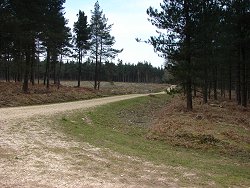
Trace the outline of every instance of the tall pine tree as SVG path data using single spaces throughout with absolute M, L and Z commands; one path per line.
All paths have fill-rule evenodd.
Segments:
M 115 39 L 110 33 L 112 27 L 113 26 L 108 24 L 108 20 L 103 13 L 103 12 L 100 8 L 99 2 L 97 1 L 94 6 L 94 10 L 92 12 L 91 21 L 90 19 L 91 26 L 90 24 L 91 32 L 91 52 L 95 60 L 95 74 L 94 81 L 95 81 L 94 85 L 94 89 L 99 89 L 100 79 L 100 70 L 103 59 L 104 58 L 113 58 L 119 53 L 123 51 L 121 50 L 117 50 L 112 48 L 112 47 L 115 43 Z
M 194 47 L 193 43 L 194 33 L 195 24 L 194 19 L 196 12 L 196 8 L 197 0 L 164 0 L 161 6 L 161 10 L 159 11 L 151 7 L 146 11 L 150 18 L 151 23 L 159 29 L 159 36 L 151 37 L 149 41 L 154 47 L 156 51 L 163 53 L 165 57 L 172 60 L 172 62 L 175 62 L 174 70 L 175 76 L 179 77 L 179 79 L 182 83 L 184 87 L 186 95 L 187 109 L 191 111 L 193 107 L 192 102 L 192 96 L 193 70 L 193 64 L 194 66 L 192 50 Z
M 87 21 L 87 17 L 84 12 L 80 10 L 78 14 L 78 21 L 74 23 L 74 30 L 73 28 L 75 35 L 74 40 L 78 53 L 78 64 L 79 62 L 78 71 L 78 85 L 76 86 L 80 87 L 81 76 L 82 70 L 81 65 L 82 67 L 82 62 L 83 56 L 89 48 L 89 43 L 88 41 L 90 37 L 90 28 L 88 25 Z

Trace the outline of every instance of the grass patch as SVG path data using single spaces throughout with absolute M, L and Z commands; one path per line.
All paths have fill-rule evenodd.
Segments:
M 80 140 L 94 145 L 100 147 L 108 148 L 126 155 L 135 156 L 151 161 L 155 163 L 187 168 L 198 173 L 202 177 L 202 181 L 198 183 L 202 186 L 208 185 L 208 182 L 215 182 L 216 186 L 235 186 L 250 187 L 250 168 L 248 136 L 245 125 L 239 124 L 238 129 L 234 123 L 230 121 L 230 117 L 223 118 L 222 113 L 225 113 L 224 109 L 218 109 L 223 112 L 219 112 L 217 108 L 213 113 L 209 111 L 207 106 L 206 113 L 211 119 L 208 118 L 200 111 L 189 113 L 183 112 L 178 105 L 169 102 L 170 95 L 154 95 L 114 103 L 99 107 L 91 111 L 77 113 L 62 117 L 60 121 L 61 128 L 70 135 Z M 244 116 L 240 118 L 246 122 Z M 177 99 L 171 99 L 172 102 Z M 242 140 L 246 141 L 241 144 Z M 161 110 L 167 106 L 168 108 Z

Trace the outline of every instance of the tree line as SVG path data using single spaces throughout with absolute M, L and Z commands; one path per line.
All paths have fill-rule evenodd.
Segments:
M 71 35 L 70 28 L 66 27 L 67 22 L 64 16 L 63 7 L 65 0 L 38 0 L 34 1 L 24 0 L 1 0 L 0 9 L 0 59 L 4 72 L 6 80 L 10 82 L 11 76 L 11 72 L 15 73 L 15 80 L 19 81 L 23 81 L 23 91 L 28 93 L 28 84 L 30 80 L 34 85 L 35 79 L 35 69 L 41 53 L 46 53 L 46 71 L 44 74 L 47 86 L 48 88 L 50 84 L 50 75 L 54 66 L 55 68 L 58 57 L 62 56 L 70 45 L 69 43 Z
M 183 86 L 186 95 L 187 109 L 191 110 L 193 108 L 192 99 L 201 88 L 203 102 L 207 103 L 210 98 L 217 100 L 219 94 L 224 97 L 227 96 L 230 100 L 235 99 L 239 105 L 246 107 L 249 102 L 250 96 L 250 1 L 248 0 L 164 0 L 159 10 L 149 7 L 147 13 L 150 17 L 150 22 L 158 28 L 158 36 L 153 36 L 146 42 L 152 44 L 156 50 L 166 59 L 166 67 L 173 75 L 176 81 Z
M 153 67 L 148 63 L 138 63 L 138 65 L 124 64 L 120 61 L 117 66 L 113 62 L 114 58 L 124 49 L 114 49 L 115 37 L 110 34 L 112 26 L 101 9 L 98 1 L 94 4 L 94 9 L 91 13 L 91 18 L 89 24 L 86 14 L 81 9 L 77 15 L 78 19 L 74 24 L 72 34 L 70 28 L 66 26 L 67 22 L 64 16 L 64 6 L 65 0 L 38 0 L 34 1 L 24 0 L 0 0 L 0 77 L 7 81 L 14 80 L 19 82 L 23 82 L 23 91 L 28 92 L 29 81 L 34 85 L 36 79 L 38 83 L 42 81 L 49 89 L 51 82 L 60 86 L 60 80 L 73 78 L 77 80 L 79 88 L 81 80 L 94 80 L 94 88 L 99 90 L 101 80 L 137 82 L 157 82 L 161 80 L 162 70 Z M 76 59 L 71 62 L 63 63 L 65 56 Z M 41 61 L 41 56 L 45 56 L 44 61 Z
M 100 80 L 110 82 L 126 82 L 149 83 L 160 83 L 165 82 L 164 78 L 164 74 L 165 70 L 163 68 L 159 68 L 153 67 L 150 63 L 146 62 L 139 62 L 136 65 L 128 63 L 123 63 L 122 60 L 119 60 L 118 63 L 104 62 L 100 71 Z M 78 80 L 79 76 L 79 62 L 75 61 L 67 61 L 66 63 L 62 63 L 60 69 L 60 80 L 69 80 L 73 81 Z M 96 65 L 94 61 L 88 58 L 87 61 L 83 62 L 81 66 L 81 72 L 80 76 L 82 81 L 94 81 L 95 75 L 95 67 Z M 46 84 L 46 61 L 42 61 L 38 63 L 37 62 L 34 72 L 35 83 L 41 83 Z M 9 80 L 18 81 L 16 72 L 14 64 L 10 64 L 8 76 L 9 74 Z M 52 73 L 50 77 L 52 84 L 58 84 L 58 70 L 53 71 L 55 67 L 52 67 Z M 3 64 L 0 64 L 0 79 L 8 81 L 6 77 L 5 69 Z M 20 67 L 21 76 L 24 69 L 24 67 Z M 61 62 L 57 62 L 59 66 Z

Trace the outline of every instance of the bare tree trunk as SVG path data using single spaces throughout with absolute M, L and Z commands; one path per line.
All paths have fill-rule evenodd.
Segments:
M 103 44 L 102 40 L 101 38 L 100 45 L 100 53 L 99 60 L 98 75 L 98 90 L 100 90 L 100 81 L 101 83 L 100 79 L 101 71 L 102 62 L 102 58 Z
M 245 107 L 247 107 L 247 85 L 246 81 L 247 75 L 246 69 L 245 50 L 243 46 L 241 46 L 241 63 L 242 61 L 241 66 L 241 105 Z
M 18 52 L 17 59 L 17 81 L 20 82 L 21 80 L 21 66 L 20 65 L 22 62 L 21 52 Z
M 38 55 L 36 62 L 37 60 L 37 82 L 39 85 L 40 81 L 40 62 L 39 57 Z
M 232 98 L 232 64 L 230 60 L 229 69 L 229 86 L 228 90 L 229 94 L 229 100 L 233 99 Z
M 186 84 L 187 99 L 186 97 L 187 103 L 187 110 L 191 110 L 193 109 L 192 98 L 192 86 L 191 69 L 191 55 L 190 50 L 191 46 L 190 25 L 190 17 L 189 13 L 190 9 L 188 0 L 184 0 L 184 11 L 186 23 L 185 29 L 186 41 L 186 47 L 187 51 L 186 58 L 188 70 L 187 69 Z
M 38 41 L 38 46 L 37 57 L 36 61 L 37 65 L 37 82 L 39 85 L 40 81 L 40 51 L 39 53 L 40 47 L 39 43 Z
M 248 103 L 250 103 L 250 80 L 248 78 L 248 84 L 247 88 L 248 92 Z
M 242 104 L 241 103 L 241 76 L 240 71 L 241 73 L 240 69 L 241 71 L 241 63 L 242 62 L 238 61 L 237 66 L 237 72 L 236 79 L 237 79 L 236 83 L 237 81 L 236 86 L 236 93 L 238 105 Z
M 96 91 L 97 87 L 98 82 L 97 84 L 98 80 L 98 40 L 96 37 L 96 41 L 94 42 L 96 42 L 96 46 L 95 59 L 96 63 L 95 61 L 95 69 L 94 84 L 94 88 Z
M 197 97 L 197 92 L 196 83 L 193 83 L 193 96 L 196 97 Z
M 208 94 L 208 99 L 211 99 L 211 91 L 212 85 L 212 81 L 210 79 L 209 83 Z
M 214 100 L 217 100 L 218 99 L 217 92 L 217 66 L 215 63 L 214 67 L 215 65 L 213 73 L 213 86 Z
M 79 59 L 78 70 L 78 83 L 77 87 L 80 87 L 81 78 L 82 66 L 82 52 L 79 48 L 79 52 L 78 56 L 79 54 L 78 61 Z
M 29 78 L 29 74 L 30 70 L 29 72 L 30 66 L 30 45 L 28 45 L 28 46 L 25 53 L 26 58 L 24 59 L 26 59 L 25 68 L 24 79 L 23 86 L 22 88 L 24 93 L 28 93 L 28 86 Z
M 57 78 L 56 77 L 56 72 L 57 58 L 57 54 L 54 49 L 51 53 L 52 57 L 50 58 L 52 58 L 50 63 L 51 65 L 51 72 L 53 80 L 53 84 L 56 85 Z
M 5 65 L 5 81 L 8 82 L 8 76 L 9 78 L 8 74 L 9 70 L 8 72 L 9 67 L 8 58 L 9 54 L 8 57 L 6 54 L 4 59 Z
M 203 103 L 206 104 L 207 104 L 208 100 L 208 72 L 207 67 L 205 67 L 204 78 L 203 94 Z
M 33 86 L 35 85 L 35 49 L 36 51 L 35 46 L 35 41 L 33 38 L 32 43 L 32 47 L 31 62 L 31 69 L 30 80 Z
M 45 87 L 46 84 L 47 75 L 48 69 L 48 63 L 46 61 L 46 66 L 44 74 L 44 78 L 43 83 Z
M 60 86 L 61 72 L 62 62 L 62 53 L 61 55 L 59 67 L 58 76 L 57 87 L 59 90 Z
M 50 51 L 51 50 L 47 49 L 47 64 L 46 68 L 47 66 L 46 77 L 47 80 L 45 81 L 47 81 L 46 86 L 47 89 L 49 89 L 50 83 Z

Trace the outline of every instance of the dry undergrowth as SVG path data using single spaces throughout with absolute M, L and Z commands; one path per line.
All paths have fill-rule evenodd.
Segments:
M 148 138 L 153 139 L 165 140 L 170 143 L 176 146 L 182 146 L 188 148 L 217 150 L 222 153 L 233 155 L 237 155 L 243 157 L 250 157 L 250 116 L 250 112 L 249 108 L 243 108 L 238 106 L 232 101 L 211 102 L 208 104 L 202 104 L 202 99 L 198 98 L 194 99 L 194 110 L 190 112 L 185 111 L 185 100 L 183 96 L 175 96 L 167 106 L 158 114 L 158 118 L 151 129 Z
M 37 84 L 33 86 L 31 84 L 29 87 L 29 93 L 26 94 L 22 92 L 22 83 L 15 82 L 17 83 L 12 82 L 8 83 L 0 81 L 0 107 L 8 107 L 21 106 L 32 105 L 43 104 L 63 102 L 70 101 L 88 99 L 96 97 L 100 94 L 92 89 L 83 87 L 79 88 L 66 86 L 61 86 L 59 90 L 56 85 L 51 85 L 49 89 L 45 89 L 47 88 L 42 84 Z
M 49 90 L 42 84 L 29 85 L 29 93 L 25 95 L 22 91 L 22 83 L 18 82 L 6 82 L 0 81 L 0 107 L 10 107 L 32 105 L 44 104 L 66 102 L 71 101 L 82 100 L 100 97 L 107 96 L 127 94 L 140 93 L 146 93 L 163 91 L 167 86 L 166 84 L 153 84 L 131 83 L 117 83 L 101 82 L 101 89 L 98 91 L 93 89 L 92 82 L 85 81 L 81 83 L 81 88 L 75 87 L 77 83 L 73 81 L 61 81 L 61 85 L 59 90 L 56 85 L 51 84 Z

